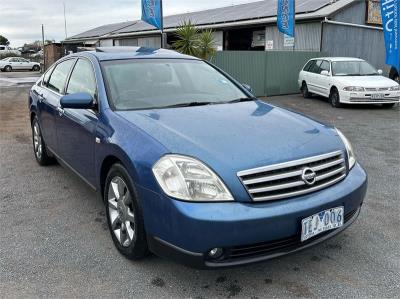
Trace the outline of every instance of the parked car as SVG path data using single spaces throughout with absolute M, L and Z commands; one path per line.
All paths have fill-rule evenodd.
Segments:
M 14 70 L 23 70 L 40 71 L 41 67 L 40 68 L 40 63 L 34 62 L 32 62 L 26 59 L 19 57 L 9 57 L 4 59 L 0 60 L 0 69 L 1 71 L 10 72 Z
M 344 104 L 381 104 L 385 107 L 391 108 L 400 101 L 400 89 L 398 83 L 388 78 L 382 76 L 382 70 L 377 70 L 367 62 L 361 59 L 355 58 L 342 58 L 331 57 L 327 58 L 310 59 L 300 72 L 298 82 L 303 95 L 306 99 L 313 94 L 317 94 L 329 98 L 330 102 L 333 107 L 340 107 Z
M 212 268 L 232 266 L 265 260 L 300 250 L 321 242 L 336 235 L 352 224 L 359 215 L 367 187 L 367 175 L 357 161 L 351 144 L 339 130 L 296 113 L 270 105 L 253 97 L 247 89 L 221 70 L 207 62 L 171 51 L 126 47 L 113 47 L 78 53 L 64 57 L 51 67 L 32 88 L 29 97 L 30 117 L 32 128 L 34 154 L 39 165 L 47 165 L 56 159 L 63 165 L 71 169 L 102 196 L 106 207 L 107 222 L 115 247 L 129 259 L 143 258 L 149 251 L 198 268 Z
M 0 58 L 3 55 L 15 55 L 20 56 L 21 54 L 21 52 L 17 50 L 15 50 L 8 46 L 2 45 L 0 45 Z

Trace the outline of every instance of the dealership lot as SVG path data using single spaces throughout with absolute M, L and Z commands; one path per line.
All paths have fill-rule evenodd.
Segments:
M 393 109 L 383 109 L 379 107 L 348 107 L 344 109 L 334 109 L 325 101 L 319 98 L 305 100 L 299 95 L 283 96 L 267 99 L 271 103 L 300 112 L 322 121 L 335 125 L 345 133 L 353 143 L 359 160 L 369 173 L 369 191 L 360 217 L 357 222 L 341 235 L 313 248 L 285 257 L 258 264 L 226 270 L 206 271 L 194 270 L 154 256 L 137 263 L 126 261 L 115 249 L 108 232 L 103 206 L 98 196 L 87 186 L 67 170 L 57 165 L 46 168 L 39 167 L 35 161 L 32 153 L 27 102 L 28 83 L 18 79 L 12 85 L 1 82 L 9 82 L 10 74 L 0 73 L 0 80 L 0 223 L 2 230 L 0 237 L 0 295 L 7 297 L 41 296 L 90 297 L 131 296 L 147 298 L 154 297 L 226 298 L 301 297 L 396 297 L 400 291 L 400 218 L 400 172 L 400 110 L 398 106 Z M 18 73 L 15 77 L 22 78 L 29 73 Z

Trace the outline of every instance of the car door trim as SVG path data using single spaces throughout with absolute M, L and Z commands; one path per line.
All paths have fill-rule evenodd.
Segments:
M 47 146 L 46 149 L 50 151 L 52 155 L 54 155 L 59 162 L 64 166 L 69 169 L 75 174 L 88 185 L 95 191 L 97 191 L 97 188 L 91 183 L 83 176 L 69 164 L 58 155 L 56 154 L 54 150 Z

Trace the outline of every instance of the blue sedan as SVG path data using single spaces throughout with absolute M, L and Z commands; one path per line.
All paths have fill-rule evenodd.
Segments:
M 136 260 L 144 257 L 150 252 L 199 268 L 212 268 L 232 266 L 265 260 L 300 250 L 321 242 L 336 235 L 352 224 L 359 215 L 367 187 L 367 175 L 356 159 L 351 144 L 339 130 L 296 113 L 267 104 L 253 97 L 248 86 L 240 84 L 227 74 L 207 62 L 171 51 L 144 48 L 116 47 L 70 55 L 61 59 L 47 70 L 30 91 L 29 102 L 34 154 L 39 165 L 47 165 L 56 161 L 72 170 L 103 197 L 110 233 L 117 250 L 128 258 Z

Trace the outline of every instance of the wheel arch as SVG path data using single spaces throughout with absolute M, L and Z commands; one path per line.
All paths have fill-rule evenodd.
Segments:
M 334 85 L 332 85 L 330 89 L 329 95 L 331 95 L 334 90 L 339 91 L 337 87 Z
M 107 155 L 103 160 L 100 169 L 100 173 L 99 177 L 100 181 L 100 193 L 102 197 L 103 201 L 104 200 L 104 196 L 105 182 L 109 171 L 114 164 L 119 163 L 125 167 L 124 163 L 121 160 L 121 159 L 114 155 Z

